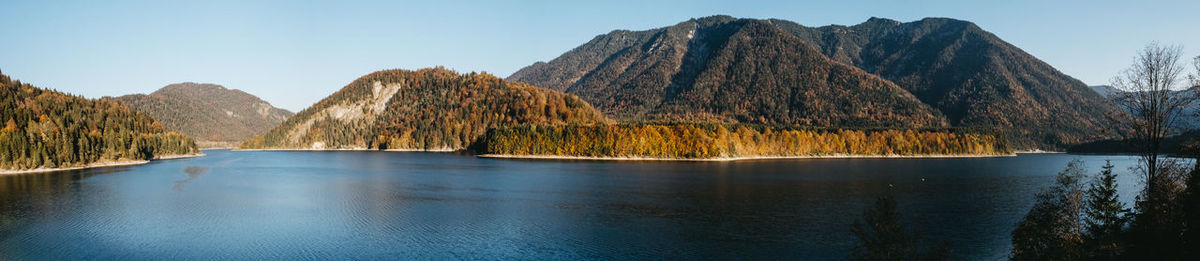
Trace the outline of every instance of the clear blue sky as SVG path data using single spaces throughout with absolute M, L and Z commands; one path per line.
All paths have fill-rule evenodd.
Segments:
M 1104 84 L 1117 72 L 1131 63 L 1134 52 L 1150 41 L 1183 45 L 1188 56 L 1200 55 L 1200 1 L 1058 1 L 1052 0 L 1018 1 L 704 1 L 603 0 L 599 1 L 382 1 L 378 2 L 322 1 L 192 1 L 173 3 L 166 1 L 0 1 L 0 71 L 23 81 L 92 98 L 149 92 L 171 83 L 188 81 L 215 83 L 253 93 L 278 106 L 297 112 L 362 75 L 380 69 L 401 68 L 412 69 L 442 65 L 462 72 L 485 71 L 504 77 L 533 62 L 549 60 L 597 35 L 616 29 L 640 30 L 671 25 L 690 18 L 721 14 L 751 18 L 781 18 L 812 26 L 860 23 L 873 16 L 909 21 L 927 17 L 948 17 L 972 21 L 1068 74 L 1091 84 Z

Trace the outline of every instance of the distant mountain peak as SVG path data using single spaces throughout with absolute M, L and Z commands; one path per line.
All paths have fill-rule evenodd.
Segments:
M 691 19 L 691 21 L 695 21 L 701 24 L 723 23 L 740 19 L 729 15 L 721 15 L 715 15 Z
M 290 111 L 273 107 L 267 102 L 255 96 L 237 89 L 229 89 L 219 84 L 186 82 L 167 85 L 149 94 L 139 94 L 110 98 L 150 115 L 160 121 L 167 129 L 184 133 L 201 141 L 201 146 L 211 145 L 223 147 L 265 132 L 292 115 Z
M 159 89 L 152 93 L 157 93 L 162 94 L 180 92 L 216 92 L 230 90 L 221 85 L 209 83 L 182 82 L 167 85 Z
M 886 18 L 874 17 L 870 17 L 868 20 L 858 25 L 861 25 L 868 24 L 875 25 L 873 24 L 890 25 L 899 25 L 902 23 L 899 21 L 895 20 Z

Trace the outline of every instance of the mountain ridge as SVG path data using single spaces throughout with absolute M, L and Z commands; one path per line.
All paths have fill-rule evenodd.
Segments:
M 806 124 L 826 127 L 844 125 L 867 127 L 937 127 L 945 125 L 932 110 L 893 84 L 857 68 L 829 60 L 808 43 L 775 28 L 767 21 L 718 16 L 685 21 L 672 26 L 636 32 L 618 31 L 597 37 L 548 63 L 538 63 L 514 73 L 509 79 L 579 95 L 610 116 L 625 120 L 705 120 L 773 124 Z M 801 68 L 810 69 L 798 75 L 787 73 Z M 876 107 L 891 108 L 886 112 L 871 112 Z M 727 77 L 731 72 L 736 73 L 738 77 Z
M 269 130 L 294 113 L 272 106 L 261 98 L 237 89 L 229 89 L 217 84 L 188 82 L 167 85 L 149 94 L 134 94 L 116 97 L 104 97 L 120 102 L 140 111 L 146 112 L 164 124 L 168 130 L 177 131 L 197 138 L 204 145 L 223 147 L 251 138 Z
M 812 28 L 781 19 L 746 19 L 720 15 L 688 20 L 671 26 L 641 31 L 616 31 L 596 37 L 548 62 L 538 62 L 513 73 L 508 79 L 580 95 L 605 113 L 621 119 L 652 120 L 658 107 L 645 106 L 648 102 L 686 92 L 690 86 L 720 87 L 712 99 L 686 98 L 672 104 L 689 104 L 672 111 L 716 111 L 719 116 L 707 120 L 761 123 L 789 123 L 854 127 L 913 127 L 897 124 L 888 125 L 888 121 L 919 122 L 910 119 L 939 118 L 932 124 L 911 124 L 918 126 L 946 126 L 991 129 L 1015 140 L 1014 146 L 1023 149 L 1055 149 L 1082 142 L 1110 137 L 1103 129 L 1102 115 L 1113 109 L 1084 84 L 970 22 L 947 18 L 928 18 L 906 23 L 883 18 L 873 18 L 853 26 L 833 25 Z M 897 107 L 895 103 L 867 102 L 858 96 L 834 97 L 838 88 L 863 88 L 863 82 L 843 81 L 806 89 L 803 85 L 842 75 L 859 75 L 853 72 L 825 74 L 808 73 L 814 68 L 837 68 L 844 65 L 855 68 L 902 90 L 905 94 L 857 91 L 867 97 L 891 95 L 891 100 L 902 101 L 912 96 L 920 105 Z M 782 96 L 796 91 L 815 96 L 797 100 L 756 100 L 754 106 L 731 107 L 707 101 L 725 99 L 746 102 L 746 98 L 721 93 L 757 93 L 767 96 Z M 875 122 L 854 120 L 856 114 L 838 110 L 856 106 L 877 109 L 868 113 L 902 116 Z M 639 50 L 662 50 L 672 55 L 644 55 Z M 838 105 L 805 110 L 808 106 L 830 101 Z M 789 64 L 772 60 L 804 60 L 799 57 L 808 57 L 810 62 Z M 736 34 L 743 26 L 748 24 L 755 33 Z M 721 52 L 733 54 L 725 57 L 706 55 Z M 726 68 L 719 65 L 739 63 L 744 65 Z M 688 78 L 695 73 L 709 78 Z M 817 61 L 816 55 L 832 62 Z M 815 49 L 819 54 L 804 54 Z M 753 45 L 755 41 L 769 44 Z

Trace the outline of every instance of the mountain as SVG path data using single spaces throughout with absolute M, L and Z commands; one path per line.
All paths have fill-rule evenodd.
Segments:
M 1196 130 L 1200 130 L 1200 99 L 1186 106 L 1179 112 L 1180 116 L 1174 123 L 1173 127 L 1182 132 L 1186 132 Z M 1093 91 L 1108 99 L 1113 99 L 1121 97 L 1111 97 L 1125 92 L 1109 85 L 1100 85 L 1098 86 L 1089 86 Z M 1196 87 L 1191 87 L 1186 90 L 1181 90 L 1173 91 L 1170 95 L 1177 96 L 1191 96 L 1200 94 L 1200 86 Z
M 907 23 L 873 17 L 866 22 L 853 26 L 830 26 L 811 28 L 780 20 L 773 21 L 781 27 L 821 46 L 828 56 L 881 76 L 898 84 L 943 113 L 951 124 L 961 126 L 996 128 L 1010 133 L 1008 137 L 1029 137 L 1030 145 L 1058 147 L 1106 137 L 1100 132 L 1105 129 L 1104 114 L 1114 108 L 1082 82 L 1066 75 L 1051 66 L 970 22 L 944 18 L 929 18 Z
M 188 82 L 168 85 L 150 94 L 136 94 L 111 98 L 139 111 L 147 113 L 162 123 L 167 130 L 180 132 L 197 139 L 204 146 L 228 146 L 264 133 L 294 114 L 289 111 L 273 107 L 268 103 L 255 96 L 236 89 L 228 89 L 219 85 Z
M 119 103 L 107 100 L 92 100 L 55 91 L 42 89 L 10 78 L 0 72 L 0 122 L 4 122 L 0 130 L 0 169 L 22 169 L 76 167 L 95 163 L 128 160 L 143 160 L 173 155 L 193 154 L 199 153 L 193 140 L 182 134 L 164 131 L 163 126 L 148 115 L 131 109 Z
M 514 73 L 509 79 L 578 95 L 610 115 L 622 120 L 700 120 L 776 124 L 800 124 L 831 127 L 842 126 L 873 127 L 934 127 L 946 124 L 932 109 L 898 86 L 860 69 L 828 59 L 811 44 L 782 30 L 768 21 L 714 17 L 684 22 L 670 27 L 637 32 L 617 31 L 600 36 L 548 63 L 538 63 Z
M 298 113 L 267 133 L 243 143 L 241 148 L 252 149 L 387 149 L 412 150 L 456 150 L 463 149 L 490 128 L 528 124 L 551 125 L 607 123 L 607 119 L 578 97 L 525 84 L 508 82 L 492 75 L 480 73 L 460 74 L 440 67 L 415 71 L 403 70 L 384 70 L 365 75 L 310 107 Z
M 1097 86 L 1089 86 L 1090 90 L 1091 89 L 1095 92 L 1103 97 L 1108 97 L 1111 95 L 1121 91 L 1114 87 L 1107 85 L 1099 85 Z
M 1010 140 L 1010 144 L 1019 149 L 1055 148 L 1105 137 L 1102 118 L 1112 108 L 1084 84 L 969 22 L 943 18 L 930 18 L 908 23 L 876 18 L 854 26 L 807 27 L 785 20 L 739 19 L 727 16 L 716 16 L 686 21 L 669 27 L 634 32 L 617 30 L 600 36 L 548 62 L 538 62 L 516 72 L 507 79 L 577 94 L 604 112 L 620 119 L 653 120 L 695 113 L 713 120 L 758 123 L 791 123 L 835 127 L 905 127 L 948 126 L 995 130 Z

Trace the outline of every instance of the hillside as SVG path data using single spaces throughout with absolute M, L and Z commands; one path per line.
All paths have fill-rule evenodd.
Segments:
M 166 130 L 180 132 L 195 138 L 205 147 L 213 145 L 218 146 L 242 141 L 264 133 L 294 114 L 286 110 L 276 108 L 255 96 L 236 89 L 227 89 L 221 85 L 194 83 L 189 82 L 168 85 L 150 94 L 136 94 L 111 98 L 139 111 L 149 114 L 164 125 Z
M 810 28 L 786 21 L 772 20 L 783 28 L 821 46 L 826 55 L 845 63 L 854 65 L 892 81 L 908 90 L 921 100 L 942 112 L 954 126 L 993 128 L 1007 132 L 1009 137 L 1028 137 L 1026 146 L 1043 146 L 1061 148 L 1067 145 L 1108 137 L 1100 132 L 1105 128 L 1104 114 L 1113 108 L 1083 82 L 1064 74 L 1051 66 L 970 22 L 945 18 L 929 18 L 907 23 L 874 17 L 866 22 L 853 26 L 830 26 Z
M 244 149 L 369 149 L 430 150 L 456 150 L 463 149 L 490 128 L 523 124 L 555 125 L 605 123 L 609 121 L 587 103 L 572 95 L 518 83 L 512 83 L 491 75 L 477 73 L 461 74 L 440 68 L 416 70 L 388 70 L 375 72 L 362 77 L 308 108 L 298 113 L 267 133 L 241 144 Z
M 942 126 L 946 124 L 934 111 L 898 86 L 857 68 L 829 60 L 811 44 L 765 21 L 715 17 L 684 22 L 670 27 L 638 32 L 618 31 L 602 35 L 548 63 L 539 63 L 514 73 L 509 79 L 579 95 L 606 113 L 621 120 L 704 120 L 772 124 L 800 124 L 829 127 L 921 127 Z
M 4 122 L 0 129 L 0 169 L 24 169 L 78 167 L 94 163 L 130 160 L 143 160 L 172 155 L 194 154 L 198 151 L 192 139 L 178 133 L 164 131 L 163 126 L 146 114 L 138 112 L 118 103 L 106 100 L 93 100 L 35 87 L 0 74 L 0 121 Z
M 863 127 L 951 126 L 992 130 L 1004 135 L 1017 149 L 1052 148 L 1108 137 L 1101 132 L 1103 114 L 1112 108 L 1087 86 L 969 22 L 940 18 L 933 18 L 907 23 L 875 18 L 856 26 L 807 27 L 785 20 L 738 19 L 726 16 L 714 16 L 682 22 L 673 26 L 637 32 L 615 31 L 600 36 L 548 62 L 539 62 L 515 72 L 508 79 L 576 94 L 618 119 L 647 120 L 696 113 L 702 116 L 685 118 L 754 123 L 792 123 L 816 126 Z

